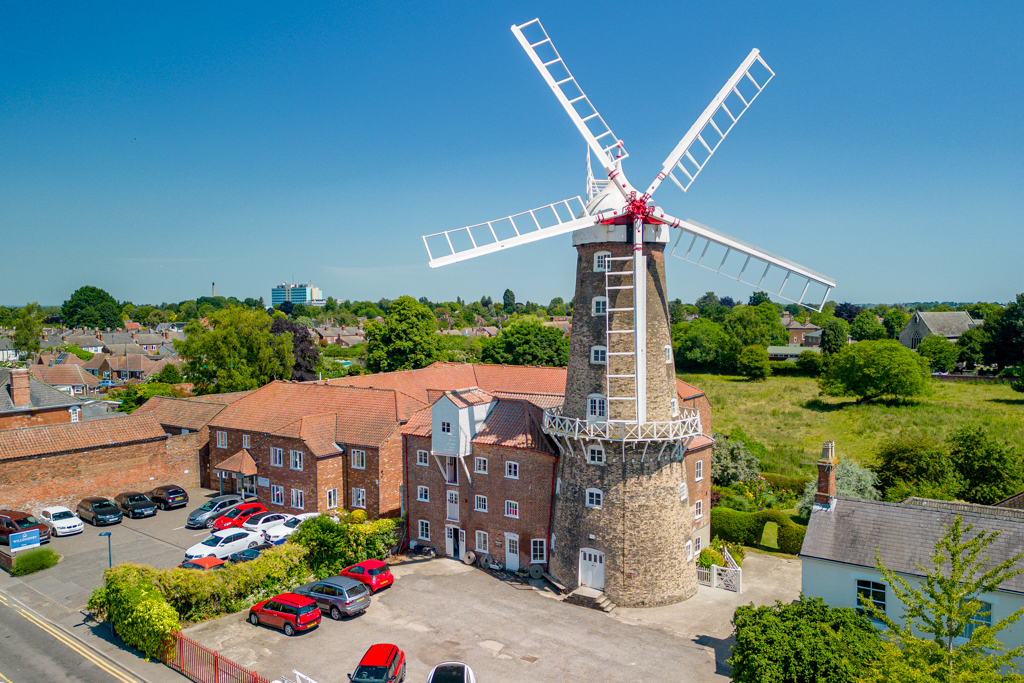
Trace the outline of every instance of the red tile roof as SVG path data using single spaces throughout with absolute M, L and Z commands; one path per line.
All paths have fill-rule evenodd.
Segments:
M 0 431 L 0 460 L 5 460 L 40 455 L 55 454 L 166 439 L 167 435 L 152 415 L 134 415 L 73 423 L 66 423 L 4 430 Z
M 486 393 L 475 387 L 470 388 L 448 391 L 444 393 L 457 407 L 462 408 L 491 403 L 495 400 L 494 397 Z
M 694 398 L 705 395 L 704 391 L 690 384 L 685 382 L 678 378 L 676 378 L 676 385 L 678 397 L 685 400 Z
M 35 365 L 29 366 L 31 374 L 41 381 L 52 386 L 59 385 L 63 386 L 76 385 L 95 387 L 99 386 L 99 379 L 83 369 L 82 365 L 72 364 L 62 364 L 50 367 Z
M 229 405 L 253 393 L 253 390 L 224 393 L 203 395 L 186 399 L 185 400 L 208 403 L 218 403 L 224 405 Z
M 212 468 L 212 469 L 228 472 L 240 473 L 244 476 L 255 476 L 257 473 L 257 468 L 255 460 L 248 451 L 243 449 L 228 458 Z
M 183 399 L 160 396 L 153 396 L 136 410 L 134 414 L 151 414 L 161 425 L 198 431 L 225 408 L 225 404 L 191 399 Z

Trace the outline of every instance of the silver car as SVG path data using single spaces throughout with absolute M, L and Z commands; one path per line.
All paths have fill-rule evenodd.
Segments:
M 348 577 L 336 576 L 331 576 L 321 580 L 306 584 L 295 589 L 294 593 L 315 599 L 321 611 L 329 614 L 335 620 L 340 620 L 344 616 L 351 616 L 365 611 L 370 603 L 370 595 L 369 588 L 364 584 Z
M 243 502 L 242 496 L 237 494 L 228 494 L 210 499 L 201 507 L 191 512 L 186 522 L 186 528 L 212 528 L 214 521 L 220 517 L 227 511 Z

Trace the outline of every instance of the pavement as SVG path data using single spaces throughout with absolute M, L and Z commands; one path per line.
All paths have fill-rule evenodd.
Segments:
M 320 682 L 344 680 L 371 644 L 390 641 L 407 652 L 408 681 L 424 680 L 433 665 L 450 659 L 468 662 L 480 680 L 494 682 L 589 680 L 611 683 L 643 681 L 727 681 L 732 628 L 730 621 L 736 606 L 753 602 L 758 605 L 797 599 L 800 585 L 800 561 L 751 552 L 744 563 L 744 592 L 740 594 L 700 586 L 696 597 L 674 606 L 640 609 L 617 609 L 609 614 L 563 602 L 542 582 L 525 581 L 499 572 L 485 572 L 446 558 L 411 560 L 392 565 L 396 584 L 372 597 L 370 607 L 364 614 L 336 623 L 326 616 L 318 629 L 289 638 L 276 630 L 248 625 L 245 611 L 186 629 L 188 636 L 240 664 L 270 677 L 289 676 L 294 669 Z

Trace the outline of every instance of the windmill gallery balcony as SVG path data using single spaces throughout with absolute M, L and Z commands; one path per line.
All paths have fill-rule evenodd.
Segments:
M 645 441 L 672 441 L 700 436 L 702 432 L 698 410 L 690 408 L 681 408 L 679 420 L 645 423 L 610 421 L 599 422 L 567 417 L 562 414 L 563 406 L 545 409 L 543 420 L 543 430 L 552 436 L 576 439 L 581 438 L 589 438 L 628 442 Z

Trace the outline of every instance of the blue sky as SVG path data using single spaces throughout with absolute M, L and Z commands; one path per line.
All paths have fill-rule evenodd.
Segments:
M 312 281 L 337 299 L 370 299 L 411 294 L 435 299 L 498 297 L 508 286 L 520 301 L 572 296 L 575 256 L 568 235 L 431 271 L 419 236 L 496 218 L 584 193 L 584 144 L 508 28 L 539 16 L 580 84 L 630 152 L 625 169 L 634 185 L 646 186 L 669 152 L 753 46 L 777 74 L 685 195 L 667 182 L 654 197 L 670 213 L 704 223 L 836 278 L 838 301 L 1008 300 L 1024 289 L 1020 266 L 1024 245 L 1024 96 L 1018 35 L 1024 19 L 1022 3 L 537 3 L 198 3 L 152 7 L 20 2 L 0 7 L 0 304 L 59 303 L 81 284 L 99 285 L 121 300 L 158 303 L 207 295 L 214 280 L 220 295 L 266 297 L 280 281 Z M 751 288 L 678 261 L 668 269 L 670 296 L 692 301 L 706 290 L 746 298 Z

